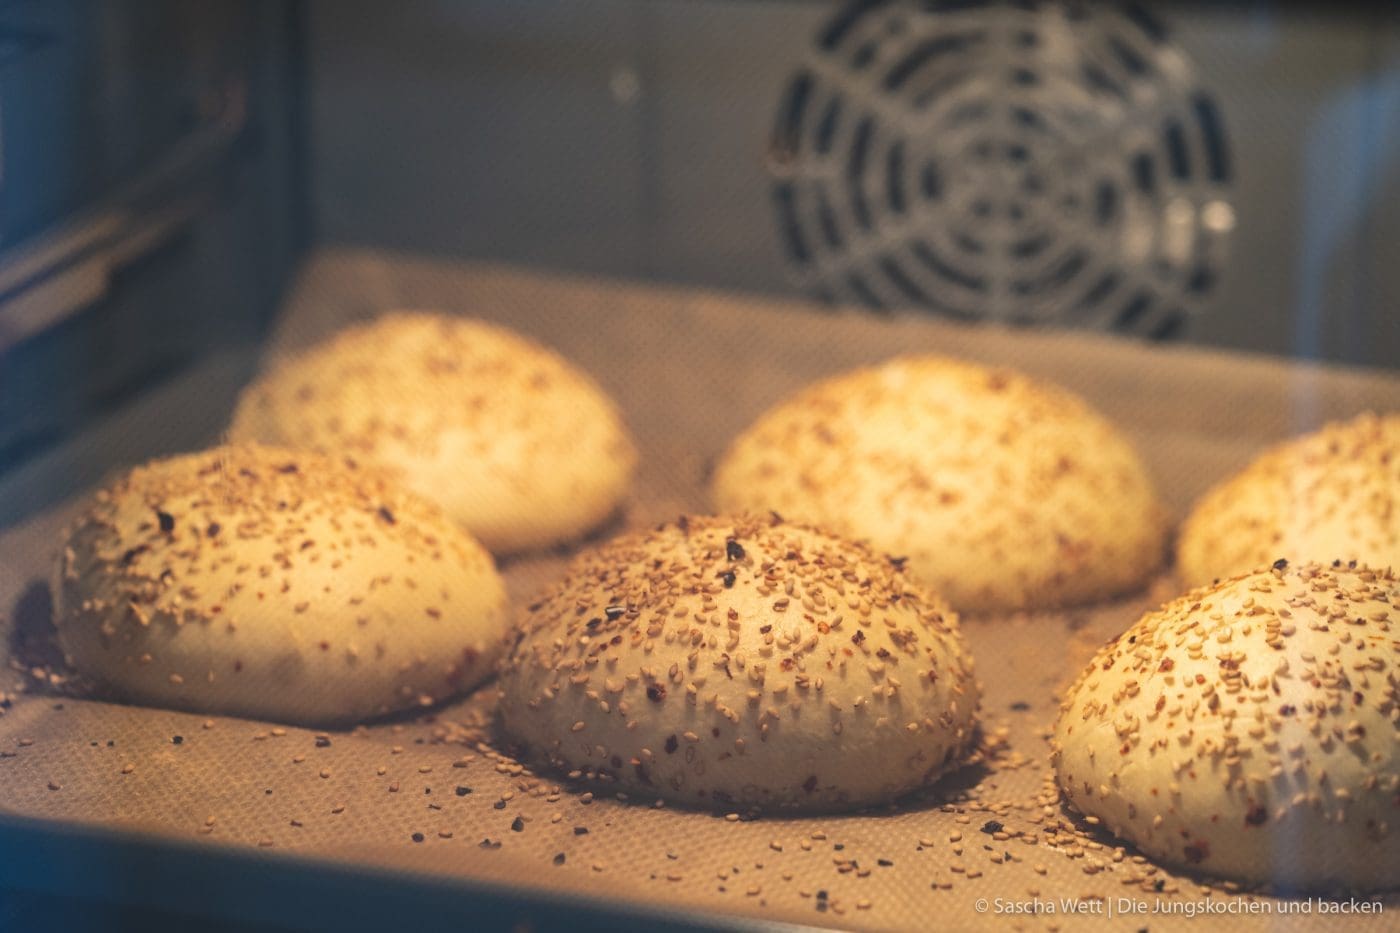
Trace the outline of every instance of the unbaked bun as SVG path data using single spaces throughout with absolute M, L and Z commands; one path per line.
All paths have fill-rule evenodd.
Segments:
M 309 351 L 278 364 L 246 390 L 230 428 L 231 438 L 352 456 L 388 469 L 412 490 L 438 504 L 496 554 L 541 547 L 580 536 L 608 518 L 623 500 L 637 457 L 614 404 L 589 377 L 555 353 L 511 331 L 480 321 L 419 312 L 397 312 L 346 330 Z
M 1270 448 L 1239 473 L 1215 486 L 1200 499 L 1180 531 L 1177 549 L 1178 573 L 1188 585 L 1198 585 L 1263 567 L 1282 556 L 1295 561 L 1355 560 L 1373 567 L 1400 569 L 1400 413 L 1383 416 L 1364 414 L 1347 422 L 1327 424 L 1321 430 Z
M 908 559 L 910 568 L 962 612 L 1055 607 L 1105 598 L 1137 587 L 1159 564 L 1164 552 L 1165 518 L 1142 462 L 1119 432 L 1074 394 L 1020 374 L 937 357 L 906 357 L 832 378 L 808 388 L 768 412 L 734 441 L 715 471 L 714 499 L 721 511 L 771 509 L 871 543 L 876 549 Z
M 136 702 L 292 722 L 344 721 L 429 703 L 470 687 L 488 675 L 502 650 L 509 622 L 505 591 L 489 554 L 434 507 L 401 491 L 378 473 L 313 454 L 248 446 L 223 448 L 154 462 L 135 469 L 100 493 L 67 533 L 55 580 L 57 630 L 61 644 L 74 667 Z
M 1227 878 L 1292 886 L 1392 887 L 1400 877 L 1400 720 L 1397 672 L 1400 668 L 1400 581 L 1388 572 L 1313 564 L 1295 567 L 1280 559 L 1278 566 L 1191 593 L 1144 618 L 1100 651 L 1067 693 L 1054 737 L 1054 761 L 1060 786 L 1074 807 L 1160 861 Z
M 580 769 L 643 794 L 712 807 L 847 808 L 882 802 L 929 783 L 958 763 L 973 736 L 979 689 L 954 615 L 941 600 L 907 577 L 901 564 L 822 532 L 773 519 L 686 518 L 650 533 L 626 536 L 577 558 L 564 579 L 523 614 L 521 639 L 502 667 L 500 686 L 501 727 L 531 755 L 563 769 Z

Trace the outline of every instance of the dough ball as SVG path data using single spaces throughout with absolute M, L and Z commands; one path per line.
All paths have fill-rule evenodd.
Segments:
M 1186 584 L 1196 586 L 1265 567 L 1279 557 L 1302 561 L 1356 560 L 1373 567 L 1400 569 L 1400 413 L 1384 416 L 1365 414 L 1347 422 L 1329 424 L 1318 431 L 1272 447 L 1239 473 L 1212 488 L 1196 504 L 1180 532 L 1177 549 L 1178 573 Z
M 1303 887 L 1393 887 L 1400 858 L 1400 708 L 1396 673 L 1400 668 L 1400 580 L 1388 572 L 1317 564 L 1291 565 L 1281 559 L 1276 566 L 1189 593 L 1146 617 L 1101 650 L 1067 693 L 1053 738 L 1057 780 L 1072 806 L 1163 863 L 1231 879 Z
M 901 564 L 823 532 L 773 518 L 686 518 L 646 534 L 625 536 L 578 557 L 562 581 L 523 613 L 518 644 L 501 668 L 500 713 L 503 730 L 531 756 L 565 770 L 577 769 L 642 795 L 719 808 L 745 806 L 821 810 L 858 807 L 886 801 L 932 782 L 960 762 L 972 741 L 980 691 L 954 615 L 945 603 L 907 575 Z
M 905 357 L 822 381 L 773 408 L 734 441 L 715 472 L 713 495 L 720 511 L 773 510 L 870 543 L 875 549 L 908 558 L 910 568 L 962 612 L 1056 607 L 1101 600 L 1138 587 L 1159 565 L 1165 549 L 1166 518 L 1142 461 L 1115 428 L 1072 393 L 1014 372 L 935 357 Z
M 342 722 L 430 703 L 469 688 L 488 676 L 504 648 L 509 621 L 505 590 L 488 553 L 433 506 L 401 490 L 380 473 L 319 455 L 249 445 L 227 447 L 156 461 L 135 469 L 101 492 L 67 533 L 55 578 L 56 623 L 61 644 L 75 668 L 139 703 L 297 723 Z
M 383 467 L 411 490 L 436 503 L 492 551 L 499 554 L 543 547 L 579 537 L 606 520 L 624 499 L 637 457 L 616 407 L 591 378 L 552 351 L 506 329 L 480 321 L 421 312 L 396 312 L 344 331 L 308 351 L 275 366 L 244 391 L 230 430 L 231 438 L 348 456 Z

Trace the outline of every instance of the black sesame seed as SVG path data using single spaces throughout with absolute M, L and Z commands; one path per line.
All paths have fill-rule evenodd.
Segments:
M 493 804 L 493 808 L 497 810 L 501 810 L 505 809 L 506 805 L 506 801 L 502 799 L 503 800 L 498 800 Z
M 746 555 L 745 550 L 738 541 L 731 539 L 726 542 L 726 554 L 729 560 L 734 561 L 743 560 Z
M 1017 701 L 1010 704 L 1010 709 L 1014 711 L 1026 711 L 1030 709 L 1030 703 L 1023 701 Z
M 396 519 L 392 511 L 388 508 L 384 506 L 380 506 L 377 510 L 377 513 L 380 519 L 391 525 L 396 524 Z
M 877 865 L 884 867 L 892 867 L 894 863 L 890 860 L 883 858 L 878 858 L 877 861 Z
M 471 787 L 458 785 L 455 789 L 456 796 L 463 797 L 473 792 Z
M 621 617 L 625 612 L 625 608 L 621 606 L 613 605 L 604 608 L 605 615 L 609 621 L 613 621 Z
M 724 587 L 727 589 L 733 588 L 736 580 L 734 572 L 730 571 L 725 571 L 721 576 Z
M 331 745 L 331 740 L 327 737 L 322 736 L 315 739 L 315 746 L 318 748 L 324 748 Z
M 646 694 L 649 699 L 654 702 L 660 702 L 664 700 L 667 694 L 665 687 L 657 683 L 652 683 L 646 689 Z
M 995 820 L 989 820 L 981 827 L 980 831 L 986 834 L 992 834 L 1000 832 L 1004 829 L 1004 824 Z
M 164 533 L 170 533 L 174 530 L 175 521 L 174 517 L 170 514 L 161 510 L 156 510 L 157 517 L 160 530 Z
M 1281 571 L 1288 567 L 1288 560 L 1284 558 L 1280 558 L 1273 563 L 1273 569 Z
M 217 522 L 212 522 L 207 526 L 206 533 L 207 537 L 212 538 L 216 537 L 221 532 L 221 525 Z
M 566 858 L 565 853 L 559 852 L 554 855 L 553 860 L 553 864 L 557 866 L 565 864 Z
M 422 843 L 425 838 L 423 833 L 419 832 L 414 832 L 411 836 L 412 841 L 416 843 Z
M 578 836 L 587 835 L 589 832 L 588 828 L 583 826 L 575 826 L 573 829 L 573 835 Z
M 512 822 L 510 827 L 512 831 L 519 833 L 525 828 L 525 824 L 523 818 L 518 815 Z
M 173 735 L 171 740 L 173 745 L 179 745 L 183 744 L 184 739 L 183 735 Z

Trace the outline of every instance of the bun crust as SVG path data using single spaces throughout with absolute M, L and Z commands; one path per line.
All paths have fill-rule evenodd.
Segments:
M 1177 550 L 1177 569 L 1184 582 L 1193 586 L 1267 566 L 1281 556 L 1293 561 L 1356 561 L 1377 568 L 1400 569 L 1400 413 L 1383 416 L 1368 413 L 1346 422 L 1328 424 L 1318 431 L 1271 447 L 1241 472 L 1212 488 L 1198 502 L 1180 531 Z
M 624 498 L 637 458 L 616 406 L 590 378 L 552 351 L 506 329 L 475 320 L 418 312 L 396 312 L 344 331 L 299 356 L 276 365 L 243 393 L 229 432 L 234 441 L 253 441 L 353 457 L 388 470 L 411 490 L 436 503 L 496 554 L 538 548 L 579 537 L 606 520 Z
M 712 494 L 721 511 L 770 509 L 870 543 L 879 550 L 908 558 L 911 569 L 962 612 L 1063 606 L 1102 599 L 1139 586 L 1161 562 L 1165 547 L 1165 515 L 1141 460 L 1115 428 L 1072 393 L 1013 372 L 936 357 L 905 357 L 833 378 L 808 388 L 768 412 L 734 441 L 716 470 Z
M 886 558 L 809 527 L 768 519 L 687 518 L 645 534 L 622 537 L 578 558 L 562 581 L 523 613 L 518 644 L 502 666 L 499 707 L 502 728 L 528 754 L 563 769 L 578 769 L 639 793 L 707 807 L 755 806 L 809 810 L 851 808 L 882 802 L 928 784 L 958 763 L 972 741 L 979 690 L 952 611 Z
M 1308 888 L 1336 886 L 1365 889 L 1395 886 L 1400 856 L 1400 701 L 1396 691 L 1400 662 L 1400 580 L 1388 572 L 1313 564 L 1293 567 L 1280 560 L 1278 569 L 1258 571 L 1189 594 L 1148 615 L 1100 651 L 1067 693 L 1053 740 L 1053 758 L 1060 786 L 1072 805 L 1157 860 L 1226 878 Z
M 504 587 L 488 553 L 432 506 L 400 490 L 379 473 L 309 453 L 242 445 L 176 457 L 138 467 L 99 494 L 68 532 L 56 572 L 56 622 L 60 642 L 74 667 L 136 702 L 291 722 L 342 722 L 432 702 L 471 687 L 488 675 L 503 649 L 509 621 Z

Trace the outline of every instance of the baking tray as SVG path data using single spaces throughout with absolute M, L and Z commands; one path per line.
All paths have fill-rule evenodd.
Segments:
M 624 515 L 599 535 L 706 510 L 706 472 L 727 441 L 772 403 L 814 379 L 902 352 L 925 351 L 1014 366 L 1082 393 L 1136 442 L 1177 518 L 1200 492 L 1275 440 L 1366 409 L 1400 409 L 1400 378 L 1395 373 L 1351 370 L 1093 335 L 1015 331 L 906 316 L 880 317 L 749 296 L 561 276 L 364 250 L 323 250 L 307 260 L 266 347 L 234 348 L 149 393 L 82 435 L 0 479 L 0 623 L 8 663 L 0 677 L 0 843 L 12 905 L 80 895 L 98 911 L 148 910 L 201 921 L 328 929 L 391 923 L 373 904 L 394 905 L 426 928 L 471 917 L 478 926 L 813 926 L 869 929 L 1098 927 L 1301 929 L 1317 921 L 1322 901 L 1236 889 L 1162 869 L 1075 819 L 1048 783 L 1048 736 L 1060 691 L 1101 644 L 1179 590 L 1168 570 L 1133 597 L 1079 610 L 964 618 L 964 630 L 984 685 L 982 749 L 975 763 L 900 804 L 849 816 L 740 818 L 629 799 L 530 772 L 492 750 L 489 689 L 442 707 L 334 733 L 104 703 L 67 677 L 52 642 L 47 578 L 61 529 L 105 475 L 152 457 L 219 442 L 238 390 L 264 362 L 390 307 L 432 308 L 500 321 L 550 344 L 595 376 L 618 400 L 642 450 L 642 466 Z M 521 603 L 561 572 L 570 548 L 501 563 L 513 599 Z M 1400 912 L 1400 895 L 1339 903 Z M 1384 929 L 1386 914 L 1352 915 L 1355 929 Z

